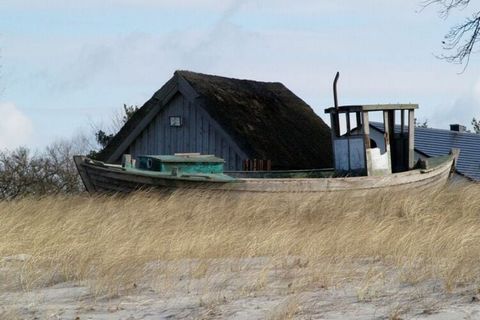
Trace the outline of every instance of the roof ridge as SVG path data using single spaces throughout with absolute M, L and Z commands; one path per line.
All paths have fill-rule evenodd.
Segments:
M 274 81 L 260 81 L 251 79 L 237 78 L 223 76 L 214 74 L 210 74 L 199 72 L 187 70 L 176 70 L 173 75 L 178 75 L 182 76 L 186 75 L 188 78 L 188 75 L 192 75 L 202 77 L 216 78 L 220 80 L 220 79 L 238 81 L 242 81 L 255 83 L 266 84 L 271 84 L 280 85 L 286 88 L 286 87 L 282 82 Z

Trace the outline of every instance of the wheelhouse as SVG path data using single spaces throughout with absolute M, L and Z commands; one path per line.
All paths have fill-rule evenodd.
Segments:
M 358 105 L 338 106 L 325 109 L 325 113 L 330 114 L 332 143 L 334 158 L 334 167 L 337 172 L 354 175 L 376 176 L 411 170 L 414 166 L 414 111 L 418 108 L 418 104 L 377 104 L 375 105 Z M 384 138 L 386 151 L 382 154 L 380 150 L 370 138 L 369 125 L 369 117 L 370 113 L 381 113 L 385 130 Z M 395 130 L 396 122 L 400 122 L 400 131 Z

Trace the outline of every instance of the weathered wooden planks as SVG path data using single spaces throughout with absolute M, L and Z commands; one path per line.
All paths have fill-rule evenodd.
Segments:
M 383 176 L 350 177 L 342 178 L 252 178 L 240 178 L 233 182 L 215 182 L 194 181 L 186 179 L 165 178 L 129 172 L 117 167 L 86 162 L 84 157 L 75 157 L 75 162 L 87 189 L 91 193 L 108 191 L 121 193 L 130 192 L 139 188 L 164 188 L 173 189 L 192 188 L 218 190 L 226 190 L 238 192 L 322 192 L 345 191 L 355 193 L 378 189 L 387 188 L 394 190 L 423 190 L 446 183 L 458 154 L 454 152 L 443 159 L 434 167 L 427 169 L 419 169 Z

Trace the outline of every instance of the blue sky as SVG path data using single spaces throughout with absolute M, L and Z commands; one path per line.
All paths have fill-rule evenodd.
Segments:
M 61 138 L 67 138 L 80 132 L 92 134 L 91 123 L 108 128 L 112 117 L 124 103 L 142 105 L 178 68 L 227 76 L 268 81 L 280 81 L 308 103 L 323 117 L 323 109 L 332 104 L 331 84 L 336 70 L 340 71 L 339 98 L 341 104 L 360 103 L 420 103 L 419 120 L 428 120 L 430 126 L 444 128 L 455 122 L 469 125 L 472 116 L 480 117 L 480 55 L 474 55 L 467 70 L 461 75 L 462 67 L 449 64 L 434 57 L 442 53 L 441 42 L 449 27 L 469 13 L 468 9 L 452 15 L 446 21 L 440 18 L 434 6 L 421 11 L 421 0 L 376 0 L 354 1 L 299 0 L 295 1 L 274 0 L 204 0 L 166 1 L 156 0 L 64 1 L 3 0 L 0 6 L 0 70 L 0 148 L 13 148 L 22 144 L 36 149 Z

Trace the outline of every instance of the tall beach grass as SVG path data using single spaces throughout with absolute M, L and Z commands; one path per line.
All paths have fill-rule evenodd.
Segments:
M 164 288 L 186 273 L 193 279 L 201 279 L 213 273 L 233 274 L 251 266 L 247 261 L 261 261 L 287 274 L 289 269 L 301 269 L 302 281 L 297 281 L 294 286 L 334 286 L 355 277 L 375 278 L 371 268 L 362 267 L 373 263 L 397 272 L 402 281 L 413 283 L 433 279 L 440 281 L 443 290 L 451 290 L 466 283 L 478 283 L 480 273 L 480 185 L 469 184 L 452 186 L 427 193 L 371 192 L 355 199 L 344 193 L 319 194 L 279 194 L 212 192 L 190 190 L 164 194 L 146 192 L 125 196 L 61 196 L 0 202 L 0 267 L 8 267 L 0 278 L 0 290 L 29 290 L 66 281 L 86 282 L 96 294 L 118 294 L 141 283 L 162 283 Z M 256 276 L 244 285 L 252 290 L 266 286 L 270 280 L 267 273 L 257 270 Z

